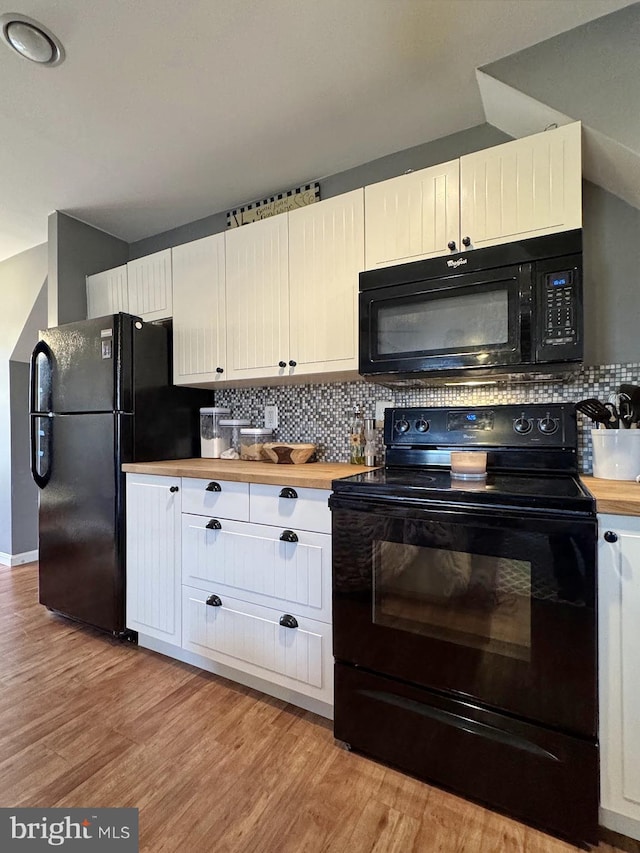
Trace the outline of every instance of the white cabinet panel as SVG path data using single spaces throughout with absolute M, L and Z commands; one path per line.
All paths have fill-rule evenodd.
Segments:
M 275 608 L 294 608 L 297 614 L 327 622 L 331 620 L 331 540 L 329 535 L 299 531 L 288 531 L 287 535 L 295 534 L 296 541 L 282 541 L 285 529 L 221 519 L 217 529 L 207 528 L 208 518 L 183 513 L 182 550 L 183 583 L 195 587 L 216 589 L 219 593 Z
M 358 274 L 364 267 L 364 197 L 361 189 L 292 211 L 288 214 L 289 232 L 290 345 L 287 360 L 295 362 L 290 368 L 291 375 L 335 371 L 358 371 Z
M 327 533 L 331 533 L 331 513 L 328 506 L 329 491 L 317 489 L 256 484 L 250 484 L 250 521 L 262 524 Z
M 205 592 L 185 586 L 183 590 L 183 620 L 184 628 L 183 647 L 188 650 L 297 691 L 327 701 L 331 701 L 332 687 L 331 630 L 329 625 L 295 616 L 297 627 L 290 628 L 281 626 L 278 622 L 284 613 L 233 598 L 219 596 L 219 607 L 206 604 L 210 594 L 216 594 L 213 587 Z
M 180 571 L 181 531 L 180 480 L 169 477 L 128 474 L 126 500 L 127 539 L 126 550 L 127 569 L 126 588 L 126 623 L 129 628 L 179 646 L 181 642 Z
M 217 234 L 176 247 L 172 249 L 173 308 L 174 384 L 217 382 L 225 378 L 226 358 L 225 250 L 224 234 Z
M 244 482 L 212 481 L 204 479 L 188 478 L 182 478 L 182 512 L 197 514 L 210 517 L 220 517 L 244 521 L 249 521 L 249 484 Z
M 640 517 L 599 515 L 598 575 L 600 730 L 601 784 L 601 823 L 611 829 L 640 839 L 640 669 L 638 665 L 638 650 L 640 646 Z
M 87 303 L 87 318 L 94 318 L 116 313 L 129 311 L 127 284 L 127 266 L 123 265 L 118 267 L 86 277 Z
M 132 261 L 127 263 L 129 308 L 130 313 L 141 317 L 145 320 L 150 321 L 168 318 L 172 316 L 172 283 L 171 250 L 167 249 Z
M 281 215 L 225 232 L 226 259 L 227 344 L 228 366 L 227 379 L 253 379 L 287 375 L 289 343 L 288 244 L 287 216 Z
M 365 231 L 366 269 L 373 269 L 450 253 L 449 242 L 454 242 L 459 252 L 459 161 L 455 160 L 365 187 Z
M 472 249 L 582 227 L 581 190 L 581 127 L 579 122 L 467 155 L 460 159 L 461 236 L 470 238 Z

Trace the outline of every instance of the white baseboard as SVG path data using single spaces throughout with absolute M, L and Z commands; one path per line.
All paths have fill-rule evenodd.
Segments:
M 607 809 L 600 807 L 599 814 L 599 821 L 600 825 L 621 834 L 636 840 L 640 840 L 640 821 L 622 814 L 616 813 Z
M 8 554 L 4 552 L 0 552 L 0 565 L 9 566 L 16 566 L 35 561 L 38 559 L 38 550 L 31 551 L 25 552 L 18 554 Z

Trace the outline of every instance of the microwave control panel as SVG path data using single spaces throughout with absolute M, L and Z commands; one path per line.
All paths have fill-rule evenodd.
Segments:
M 545 312 L 544 345 L 554 345 L 572 343 L 577 339 L 576 316 L 576 304 L 574 280 L 575 276 L 575 271 L 570 269 L 557 272 L 548 273 L 544 274 L 544 308 Z

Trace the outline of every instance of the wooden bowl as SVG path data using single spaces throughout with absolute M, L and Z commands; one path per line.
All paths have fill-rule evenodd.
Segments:
M 263 458 L 267 461 L 282 464 L 301 464 L 311 461 L 315 455 L 316 445 L 311 443 L 302 443 L 270 442 L 263 445 Z

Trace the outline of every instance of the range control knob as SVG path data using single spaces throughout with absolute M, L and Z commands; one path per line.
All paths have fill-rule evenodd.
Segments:
M 408 431 L 410 427 L 409 423 L 406 419 L 402 419 L 395 423 L 395 427 L 396 431 L 402 434 Z
M 558 429 L 558 423 L 557 419 L 551 418 L 548 412 L 545 417 L 540 419 L 538 422 L 538 428 L 540 432 L 547 435 L 551 435 L 555 433 Z
M 424 433 L 428 432 L 430 426 L 429 422 L 422 418 L 415 422 L 415 427 L 417 431 Z
M 532 430 L 533 426 L 533 421 L 525 417 L 524 413 L 519 417 L 513 420 L 513 431 L 519 434 L 524 435 L 528 434 Z

